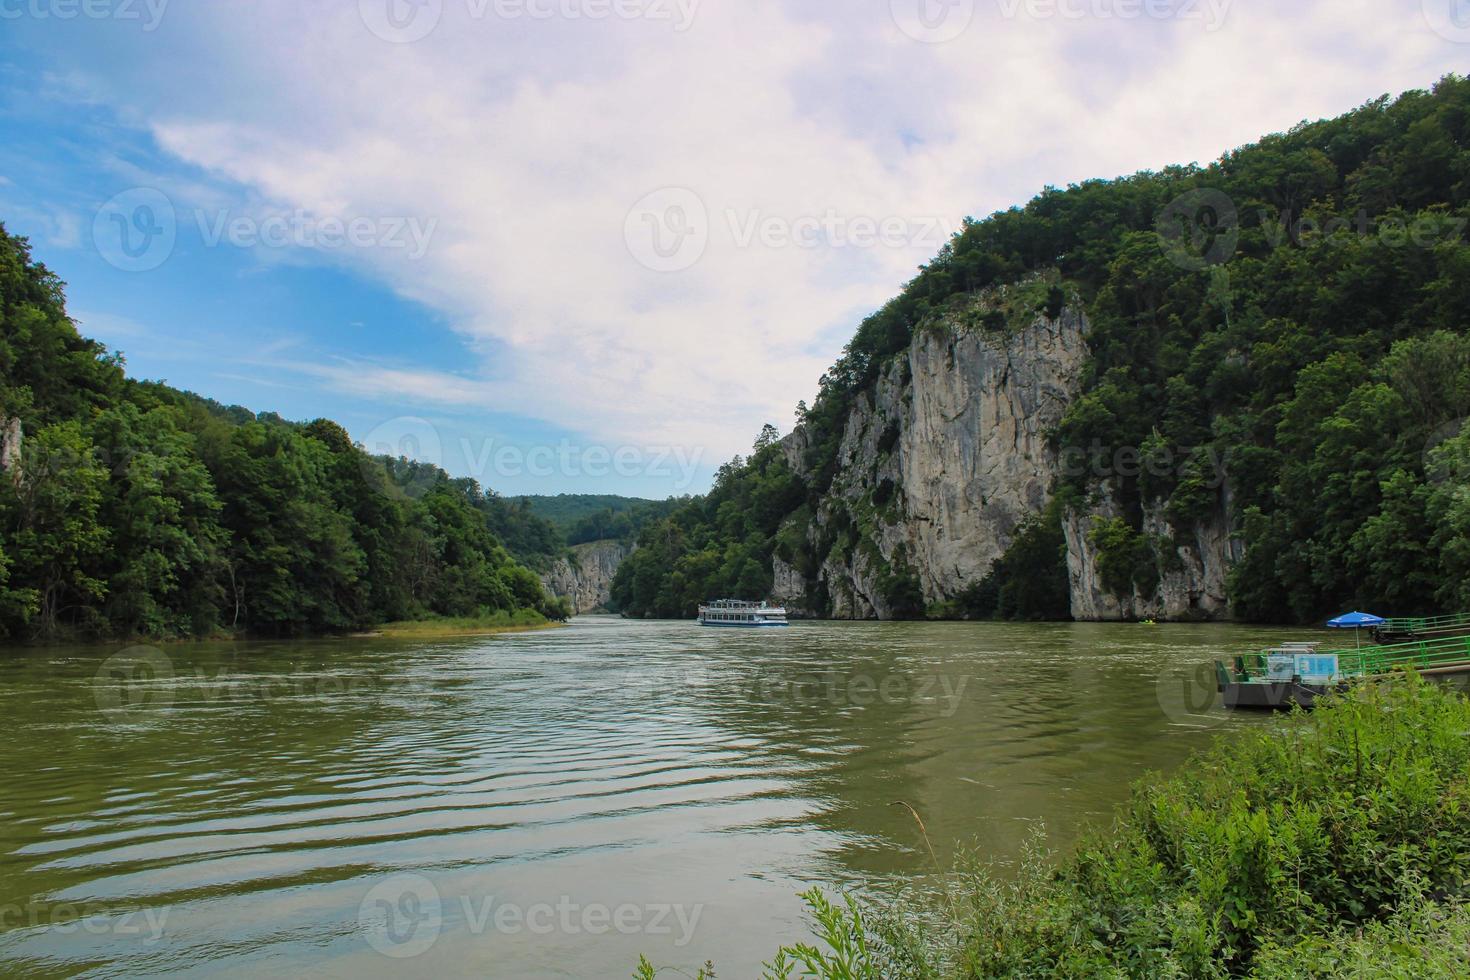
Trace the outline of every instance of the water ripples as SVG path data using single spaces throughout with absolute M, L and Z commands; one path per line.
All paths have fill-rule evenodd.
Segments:
M 701 630 L 686 624 L 584 620 L 561 632 L 416 644 L 368 640 L 168 648 L 166 668 L 113 691 L 97 678 L 109 650 L 13 655 L 0 675 L 0 704 L 12 733 L 0 771 L 0 966 L 33 975 L 247 974 L 268 967 L 355 977 L 398 974 L 402 965 L 364 941 L 361 916 L 372 887 L 397 875 L 425 876 L 442 898 L 532 901 L 574 897 L 705 910 L 687 948 L 648 931 L 629 936 L 483 934 L 471 916 L 449 914 L 420 964 L 447 975 L 627 975 L 639 951 L 690 965 L 710 954 L 740 975 L 801 928 L 794 892 L 811 880 L 859 881 L 923 869 L 917 836 L 898 799 L 919 807 L 941 850 L 972 836 L 1001 853 L 1019 846 L 1023 822 L 1103 813 L 1145 765 L 1171 763 L 1188 745 L 1153 701 L 1153 672 L 1243 639 L 1241 632 L 1138 633 L 1139 628 L 798 624 L 776 636 Z M 168 918 L 158 937 L 122 931 L 147 911 Z

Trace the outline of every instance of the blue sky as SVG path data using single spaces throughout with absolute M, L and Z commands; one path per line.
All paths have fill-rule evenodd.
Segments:
M 0 219 L 68 282 L 71 311 L 85 332 L 126 353 L 130 372 L 291 418 L 334 417 L 371 448 L 406 449 L 506 493 L 581 491 L 656 496 L 705 490 L 713 470 L 771 421 L 783 430 L 862 316 L 890 296 L 963 218 L 1022 202 L 1046 185 L 1213 157 L 1255 137 L 1465 68 L 1470 26 L 1453 0 L 1278 3 L 1254 0 L 862 0 L 840 7 L 785 0 L 375 0 L 191 4 L 141 0 L 0 0 Z

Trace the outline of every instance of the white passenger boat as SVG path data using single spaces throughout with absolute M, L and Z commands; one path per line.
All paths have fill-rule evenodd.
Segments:
M 702 626 L 719 627 L 784 627 L 789 625 L 786 609 L 766 602 L 752 602 L 740 600 L 720 600 L 698 607 L 698 621 Z

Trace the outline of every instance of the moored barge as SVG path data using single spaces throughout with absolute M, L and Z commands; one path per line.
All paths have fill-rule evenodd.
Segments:
M 1470 635 L 1454 635 L 1405 643 L 1381 644 L 1354 649 L 1320 651 L 1318 643 L 1290 643 L 1236 658 L 1228 665 L 1218 660 L 1215 664 L 1219 691 L 1227 708 L 1287 709 L 1295 705 L 1310 709 L 1318 697 L 1342 691 L 1355 682 L 1390 676 L 1409 669 L 1425 676 L 1443 678 L 1470 677 Z

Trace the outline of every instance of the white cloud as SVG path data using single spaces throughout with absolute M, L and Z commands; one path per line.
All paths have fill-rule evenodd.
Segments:
M 622 442 L 702 444 L 721 454 L 742 450 L 764 420 L 784 421 L 837 351 L 811 351 L 814 339 L 880 305 L 939 245 L 934 225 L 1023 201 L 1043 185 L 1203 159 L 1304 118 L 1335 114 L 1379 93 L 1426 85 L 1459 63 L 1464 51 L 1430 32 L 1416 0 L 1299 3 L 1235 0 L 1216 32 L 1201 23 L 999 16 L 1004 6 L 980 0 L 974 24 L 950 44 L 918 44 L 897 29 L 883 0 L 821 16 L 798 4 L 765 0 L 704 0 L 686 33 L 651 21 L 474 20 L 466 0 L 444 0 L 444 20 L 425 41 L 388 45 L 362 27 L 356 6 L 273 2 L 187 14 L 193 56 L 211 62 L 236 97 L 224 100 L 159 89 L 139 108 L 167 151 L 245 186 L 252 198 L 319 213 L 438 221 L 429 253 L 417 263 L 388 248 L 355 252 L 352 258 L 408 296 L 441 310 L 484 358 L 472 377 L 338 364 L 310 368 L 342 390 L 514 411 Z M 699 262 L 681 272 L 657 273 L 638 265 L 623 238 L 630 207 L 664 186 L 694 191 L 710 217 L 708 246 Z M 738 242 L 751 220 L 774 219 L 776 230 L 832 214 L 843 236 L 861 219 L 898 221 L 895 246 L 812 248 Z

